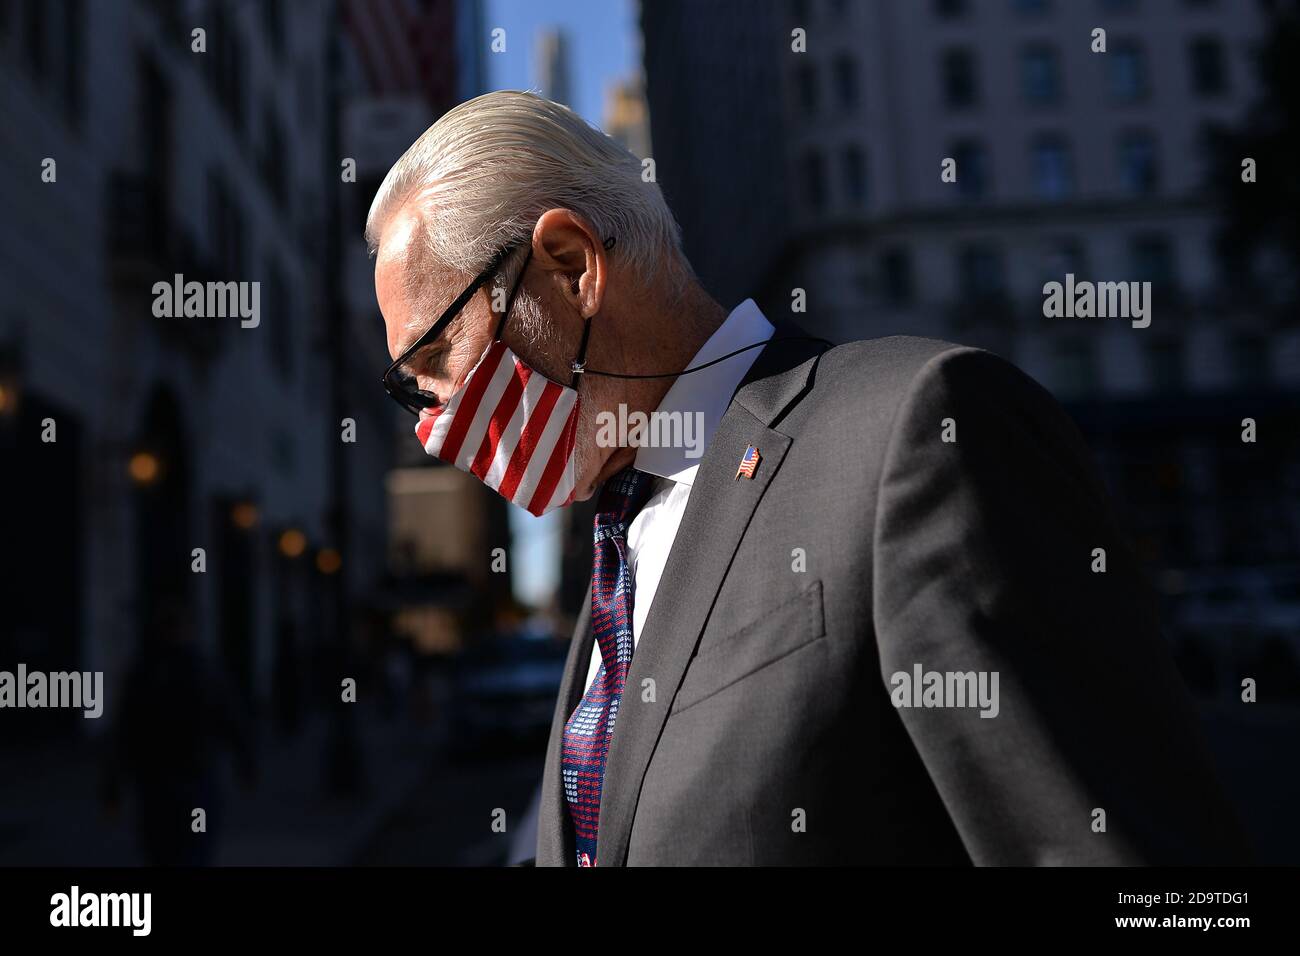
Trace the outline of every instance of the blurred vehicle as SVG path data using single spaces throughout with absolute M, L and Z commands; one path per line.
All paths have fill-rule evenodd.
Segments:
M 1300 567 L 1288 566 L 1275 569 L 1269 568 L 1218 569 L 1207 572 L 1182 572 L 1181 592 L 1177 596 L 1177 615 L 1180 624 L 1203 629 L 1257 628 L 1290 635 L 1300 650 Z
M 485 638 L 463 653 L 455 663 L 450 714 L 450 752 L 457 758 L 487 757 L 536 749 L 539 754 L 544 750 L 568 649 L 566 643 L 551 639 L 511 635 Z
M 1195 692 L 1211 697 L 1220 693 L 1239 694 L 1241 678 L 1251 676 L 1268 685 L 1268 697 L 1300 700 L 1300 567 L 1286 566 L 1274 568 L 1217 569 L 1210 571 L 1169 572 L 1163 577 L 1164 622 L 1185 679 Z

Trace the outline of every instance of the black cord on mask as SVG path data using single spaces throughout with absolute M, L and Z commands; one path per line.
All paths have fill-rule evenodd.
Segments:
M 641 374 L 615 373 L 583 368 L 573 368 L 574 373 L 626 379 L 652 379 L 678 376 L 702 370 L 722 362 L 744 352 L 765 346 L 773 342 L 784 341 L 812 341 L 820 343 L 829 348 L 833 348 L 835 344 L 823 338 L 812 336 L 779 336 L 743 347 L 720 357 L 705 363 L 673 373 Z

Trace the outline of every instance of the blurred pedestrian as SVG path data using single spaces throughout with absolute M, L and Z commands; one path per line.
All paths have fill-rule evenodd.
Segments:
M 255 780 L 255 760 L 247 723 L 239 712 L 238 697 L 194 640 L 192 616 L 188 604 L 179 599 L 169 599 L 157 605 L 127 675 L 112 735 L 104 782 L 105 809 L 116 812 L 124 785 L 134 790 L 137 838 L 143 855 L 149 865 L 211 865 L 225 820 L 220 768 L 221 751 L 232 750 L 240 780 L 249 785 Z M 196 809 L 204 812 L 204 828 L 196 833 Z

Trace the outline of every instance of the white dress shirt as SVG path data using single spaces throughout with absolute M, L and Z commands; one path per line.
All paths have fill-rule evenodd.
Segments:
M 762 350 L 756 347 L 702 370 L 678 376 L 664 397 L 657 412 L 691 415 L 702 413 L 702 440 L 695 441 L 695 447 L 640 447 L 632 467 L 655 476 L 651 496 L 628 528 L 627 547 L 629 564 L 633 574 L 633 639 L 635 647 L 649 612 L 686 506 L 698 466 L 737 388 Z M 740 348 L 771 339 L 775 329 L 751 298 L 739 304 L 687 365 L 688 369 L 721 357 Z M 602 663 L 599 646 L 594 643 L 587 679 L 588 688 Z M 701 457 L 689 457 L 698 450 Z

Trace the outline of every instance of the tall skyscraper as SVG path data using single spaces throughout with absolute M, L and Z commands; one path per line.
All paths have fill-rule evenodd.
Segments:
M 535 52 L 536 80 L 540 94 L 547 99 L 566 105 L 572 105 L 571 70 L 568 36 L 559 27 L 539 31 L 536 39 Z

